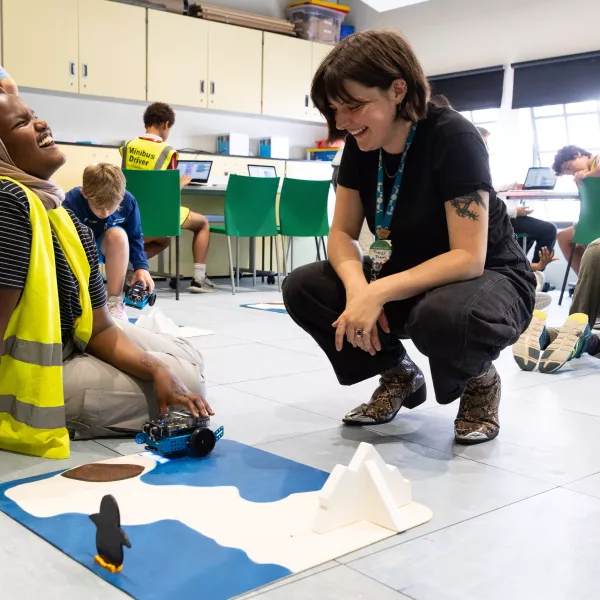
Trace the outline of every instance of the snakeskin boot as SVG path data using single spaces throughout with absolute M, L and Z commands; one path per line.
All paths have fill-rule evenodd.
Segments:
M 348 425 L 360 426 L 384 424 L 393 420 L 402 406 L 413 409 L 426 401 L 426 387 L 423 373 L 406 354 L 399 365 L 381 374 L 379 387 L 374 392 L 368 404 L 362 404 L 351 411 L 344 417 L 343 422 Z
M 473 377 L 468 380 L 467 386 L 461 398 L 459 410 L 455 422 L 455 437 L 458 444 L 469 445 L 483 443 L 493 439 L 499 434 L 499 405 L 501 393 L 501 382 L 500 377 L 492 363 L 487 373 L 477 377 Z

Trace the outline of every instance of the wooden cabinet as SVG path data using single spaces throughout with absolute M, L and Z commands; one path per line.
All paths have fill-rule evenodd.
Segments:
M 312 84 L 312 80 L 322 62 L 333 49 L 333 46 L 319 43 L 312 42 L 312 58 L 310 79 Z M 323 123 L 325 121 L 321 114 L 311 101 L 310 105 L 309 118 L 314 121 Z
M 203 108 L 207 107 L 208 85 L 208 23 L 203 19 L 187 18 L 175 14 L 153 10 L 148 10 L 148 83 L 147 100 L 152 101 L 161 101 L 178 105 Z
M 21 87 L 31 87 L 64 92 L 78 92 L 78 0 L 2 0 L 2 23 L 3 65 Z
M 209 29 L 208 70 L 209 74 L 208 97 L 208 108 L 219 110 L 257 114 L 261 114 L 262 62 L 262 31 L 210 22 Z
M 311 111 L 310 104 L 310 81 L 312 69 L 312 44 L 306 41 L 277 34 L 265 33 L 263 51 L 263 85 L 262 89 L 263 105 L 262 112 L 266 115 L 296 119 L 307 119 Z
M 146 100 L 146 9 L 139 7 L 102 0 L 79 0 L 79 39 L 80 81 L 79 90 L 81 94 L 94 95 L 136 100 Z

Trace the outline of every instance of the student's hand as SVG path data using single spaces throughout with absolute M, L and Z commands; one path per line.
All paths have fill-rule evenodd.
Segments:
M 132 283 L 143 282 L 144 286 L 149 292 L 153 292 L 155 288 L 155 284 L 150 274 L 147 270 L 143 269 L 139 269 L 134 272 L 132 279 Z
M 518 206 L 516 210 L 516 213 L 517 217 L 521 217 L 530 215 L 534 210 L 529 208 L 525 206 Z
M 352 347 L 358 347 L 372 355 L 382 350 L 377 329 L 378 321 L 384 331 L 389 332 L 389 328 L 383 307 L 373 292 L 371 286 L 367 285 L 362 290 L 347 301 L 346 309 L 332 325 L 336 328 L 336 350 L 342 351 L 345 336 Z M 362 334 L 356 336 L 357 331 Z
M 574 175 L 574 176 L 576 184 L 579 184 L 580 181 L 586 178 L 590 175 L 590 171 L 583 170 L 578 172 Z
M 168 411 L 168 406 L 172 405 L 177 406 L 183 406 L 189 410 L 193 417 L 207 417 L 215 414 L 207 401 L 199 394 L 191 393 L 187 388 L 169 369 L 161 368 L 154 373 L 154 386 L 160 413 L 162 415 L 166 415 Z
M 547 265 L 559 260 L 558 258 L 555 258 L 554 250 L 549 251 L 547 247 L 543 247 L 540 251 L 539 258 L 537 265 L 538 266 L 537 270 L 543 271 Z
M 189 175 L 182 175 L 180 178 L 180 188 L 182 189 L 188 185 L 194 179 Z

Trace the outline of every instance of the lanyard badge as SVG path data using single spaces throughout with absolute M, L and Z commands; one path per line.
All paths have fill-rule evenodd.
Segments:
M 380 148 L 376 198 L 376 213 L 375 217 L 376 233 L 376 238 L 369 250 L 369 255 L 373 263 L 372 270 L 372 281 L 375 281 L 381 270 L 391 257 L 392 253 L 392 242 L 388 239 L 391 233 L 391 223 L 395 210 L 403 178 L 407 153 L 415 136 L 417 124 L 415 121 L 411 126 L 389 200 L 386 205 L 384 199 L 384 182 L 383 152 Z

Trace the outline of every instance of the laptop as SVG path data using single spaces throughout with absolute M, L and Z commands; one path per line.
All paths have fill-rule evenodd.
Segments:
M 248 165 L 248 170 L 251 177 L 273 178 L 277 177 L 276 169 L 274 166 L 252 165 Z
M 185 161 L 179 161 L 178 166 L 181 175 L 188 175 L 192 177 L 192 181 L 187 185 L 194 186 L 200 186 L 207 185 L 212 167 L 213 161 L 183 160 Z
M 557 181 L 557 177 L 550 167 L 531 167 L 528 171 L 523 188 L 523 190 L 554 190 Z

